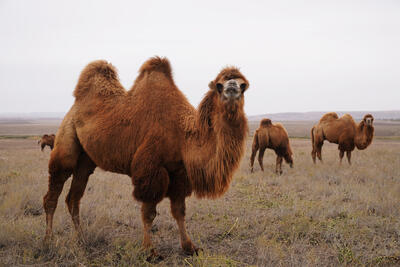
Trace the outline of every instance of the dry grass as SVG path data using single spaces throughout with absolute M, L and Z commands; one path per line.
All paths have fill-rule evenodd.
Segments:
M 353 152 L 353 166 L 339 166 L 337 146 L 325 144 L 323 150 L 324 164 L 313 165 L 310 154 L 310 141 L 306 139 L 291 139 L 295 164 L 292 170 L 284 163 L 282 177 L 274 174 L 275 155 L 268 149 L 264 158 L 265 173 L 260 172 L 257 164 L 253 174 L 249 173 L 250 135 L 246 155 L 230 189 L 224 197 L 216 200 L 200 200 L 190 197 L 187 202 L 187 218 L 188 230 L 194 242 L 204 250 L 199 256 L 189 257 L 181 253 L 177 227 L 169 211 L 169 200 L 164 200 L 158 207 L 158 214 L 153 228 L 155 245 L 165 257 L 159 266 L 299 266 L 376 265 L 400 265 L 400 142 L 375 140 L 368 150 Z M 31 264 L 73 266 L 81 265 L 100 266 L 150 266 L 141 250 L 142 232 L 139 203 L 133 200 L 130 177 L 104 172 L 97 169 L 90 179 L 81 207 L 82 222 L 86 237 L 84 243 L 76 239 L 64 200 L 71 181 L 66 184 L 55 215 L 54 230 L 55 235 L 52 246 L 43 246 L 42 239 L 45 228 L 45 220 L 42 207 L 42 198 L 47 189 L 47 163 L 49 156 L 48 148 L 42 153 L 34 140 L 25 139 L 1 139 L 0 147 L 0 265 L 27 265 Z

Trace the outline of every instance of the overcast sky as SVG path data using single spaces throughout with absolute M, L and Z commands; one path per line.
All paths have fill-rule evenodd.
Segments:
M 193 104 L 197 106 L 207 89 L 208 82 L 226 65 L 238 65 L 250 82 L 250 87 L 246 95 L 246 111 L 248 115 L 267 113 L 301 111 L 380 110 L 400 109 L 400 1 L 395 0 L 327 1 L 320 0 L 312 1 L 170 1 L 40 1 L 0 0 L 0 112 L 66 112 L 74 101 L 72 94 L 80 72 L 86 64 L 95 59 L 106 59 L 118 68 L 122 84 L 129 89 L 137 75 L 137 70 L 146 59 L 154 55 L 167 56 L 173 66 L 175 82 Z

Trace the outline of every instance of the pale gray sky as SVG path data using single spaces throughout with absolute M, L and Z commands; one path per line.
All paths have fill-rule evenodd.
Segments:
M 246 110 L 249 115 L 265 113 L 300 111 L 375 110 L 400 109 L 400 1 L 379 0 L 293 1 L 129 1 L 42 1 L 0 0 L 0 112 L 66 112 L 73 103 L 72 93 L 81 70 L 89 62 L 96 59 L 106 59 L 118 68 L 121 80 L 126 89 L 131 86 L 141 64 L 148 58 L 155 55 L 165 56 L 170 59 L 174 72 L 175 81 L 193 105 L 197 105 L 206 91 L 208 82 L 214 78 L 222 67 L 229 65 L 239 66 L 251 84 L 246 97 Z

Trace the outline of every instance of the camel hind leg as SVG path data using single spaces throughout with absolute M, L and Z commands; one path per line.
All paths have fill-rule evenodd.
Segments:
M 323 162 L 322 157 L 322 149 L 323 143 L 321 143 L 317 145 L 316 150 L 317 155 L 318 159 L 322 162 L 321 163 Z
M 263 158 L 266 148 L 260 148 L 259 153 L 258 159 L 261 170 L 264 171 L 263 164 Z
M 353 151 L 346 151 L 346 153 L 349 165 L 351 165 L 351 152 Z
M 280 157 L 279 154 L 276 159 L 276 174 L 281 175 L 282 173 L 282 163 L 283 159 L 281 155 Z
M 51 153 L 49 163 L 49 174 L 48 191 L 43 199 L 43 206 L 46 213 L 46 231 L 45 240 L 49 240 L 52 234 L 53 218 L 57 205 L 59 196 L 61 193 L 65 182 L 71 175 L 77 163 L 81 151 L 81 147 L 77 138 L 75 130 L 72 123 L 72 119 L 67 115 L 62 123 L 60 127 L 58 137 L 57 135 L 55 146 Z
M 69 212 L 73 221 L 75 229 L 80 236 L 82 236 L 82 231 L 80 226 L 79 209 L 80 201 L 84 193 L 89 177 L 93 172 L 96 166 L 92 160 L 88 157 L 86 153 L 82 153 L 78 160 L 77 166 L 73 172 L 73 178 L 70 189 L 65 201 L 68 207 Z
M 250 158 L 250 162 L 251 172 L 253 172 L 253 167 L 256 154 L 259 148 L 259 144 L 258 143 L 256 135 L 255 138 L 253 142 L 252 149 L 252 153 Z
M 51 239 L 52 234 L 53 220 L 54 214 L 56 209 L 59 196 L 61 193 L 65 182 L 73 172 L 69 170 L 58 170 L 56 171 L 50 172 L 49 179 L 48 191 L 43 199 L 43 206 L 46 213 L 46 229 L 45 240 Z
M 322 162 L 323 162 L 322 157 L 322 148 L 324 140 L 323 133 L 322 135 L 321 130 L 316 129 L 318 128 L 313 127 L 311 132 L 312 146 L 312 154 L 311 152 L 312 158 L 314 163 L 316 163 L 316 156 Z

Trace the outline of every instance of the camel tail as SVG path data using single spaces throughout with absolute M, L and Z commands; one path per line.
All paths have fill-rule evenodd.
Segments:
M 315 126 L 313 126 L 311 130 L 311 138 L 312 146 L 314 149 L 314 137 L 315 139 L 314 134 Z
M 252 146 L 252 149 L 256 151 L 259 149 L 259 144 L 258 135 L 258 131 L 256 131 L 254 135 Z
M 74 91 L 74 95 L 76 99 L 81 98 L 91 91 L 95 91 L 99 95 L 111 95 L 117 93 L 124 93 L 125 91 L 120 84 L 116 68 L 111 64 L 104 60 L 98 60 L 90 63 L 84 68 L 80 75 L 78 83 Z
M 143 74 L 146 72 L 150 72 L 157 71 L 163 73 L 169 77 L 172 77 L 172 71 L 169 60 L 168 59 L 164 57 L 160 57 L 156 56 L 151 58 L 144 63 L 141 67 L 139 71 L 139 75 Z

